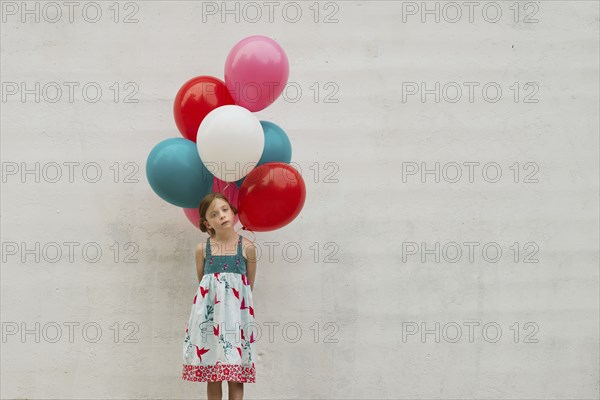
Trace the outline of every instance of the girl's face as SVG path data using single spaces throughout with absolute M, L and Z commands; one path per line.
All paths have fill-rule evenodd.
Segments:
M 234 214 L 229 204 L 221 199 L 217 198 L 211 204 L 208 209 L 206 213 L 206 218 L 208 227 L 218 231 L 230 228 L 233 226 Z

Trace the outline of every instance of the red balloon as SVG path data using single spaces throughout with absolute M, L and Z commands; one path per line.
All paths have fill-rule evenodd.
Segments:
M 306 196 L 305 184 L 299 172 L 288 164 L 280 162 L 269 162 L 253 168 L 246 176 L 239 190 L 238 207 L 240 221 L 245 228 L 254 231 L 269 231 L 278 229 L 292 222 L 303 208 Z
M 176 124 L 178 129 L 182 136 L 196 143 L 197 132 L 201 122 L 207 114 L 218 107 L 225 105 L 235 105 L 234 101 L 223 81 L 217 78 L 210 76 L 198 76 L 187 81 L 179 90 L 174 101 L 173 110 Z

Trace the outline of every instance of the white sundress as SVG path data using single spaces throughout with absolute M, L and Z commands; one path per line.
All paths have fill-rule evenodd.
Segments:
M 206 244 L 206 258 L 204 266 L 204 274 L 200 282 L 194 299 L 183 342 L 183 368 L 182 379 L 191 381 L 204 382 L 232 381 L 246 383 L 255 383 L 255 331 L 256 331 L 251 287 L 246 272 L 246 262 L 242 252 L 242 237 L 240 234 L 238 242 L 236 255 L 212 255 L 210 251 L 210 237 Z

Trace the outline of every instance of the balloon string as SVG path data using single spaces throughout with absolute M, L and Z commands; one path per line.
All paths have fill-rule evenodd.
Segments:
M 242 226 L 241 230 L 245 230 L 251 232 L 252 232 L 253 236 L 252 242 L 255 242 L 256 238 L 256 236 L 255 232 L 250 229 L 249 229 L 244 226 Z M 239 229 L 238 232 L 239 234 Z

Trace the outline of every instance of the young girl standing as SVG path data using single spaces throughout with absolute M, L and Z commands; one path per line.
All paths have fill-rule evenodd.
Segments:
M 252 293 L 256 272 L 256 250 L 254 244 L 234 231 L 233 224 L 237 210 L 221 193 L 212 193 L 204 197 L 199 207 L 200 229 L 210 235 L 207 241 L 197 246 L 195 258 L 199 284 L 193 303 L 183 342 L 183 379 L 198 382 L 207 382 L 207 396 L 209 400 L 216 399 L 220 400 L 222 396 L 222 381 L 228 381 L 230 400 L 243 399 L 243 383 L 255 383 L 255 337 L 251 329 L 254 324 L 254 314 Z

